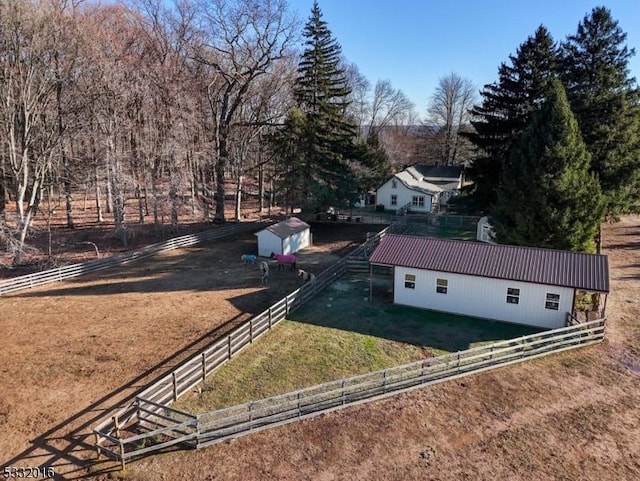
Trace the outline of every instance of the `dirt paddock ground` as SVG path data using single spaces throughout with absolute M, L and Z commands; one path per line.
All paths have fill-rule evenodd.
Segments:
M 119 403 L 125 403 L 135 392 L 185 359 L 300 286 L 295 272 L 277 270 L 275 262 L 270 260 L 270 281 L 267 287 L 262 286 L 258 264 L 242 264 L 241 254 L 256 253 L 256 237 L 250 234 L 164 253 L 149 260 L 47 286 L 0 297 L 0 313 L 4 343 L 0 355 L 0 466 L 53 466 L 66 477 L 75 478 L 85 474 L 86 460 L 96 455 L 91 449 L 91 429 L 108 409 Z M 366 239 L 366 232 L 381 226 L 316 224 L 312 228 L 315 244 L 299 254 L 299 267 L 318 273 Z
M 173 252 L 152 261 L 104 273 L 102 277 L 85 278 L 0 298 L 4 348 L 0 352 L 0 466 L 38 466 L 54 464 L 62 479 L 193 480 L 336 480 L 340 479 L 433 480 L 640 480 L 640 217 L 634 216 L 605 227 L 604 241 L 611 268 L 611 293 L 608 300 L 607 341 L 602 345 L 476 375 L 251 435 L 198 451 L 177 451 L 154 456 L 129 464 L 125 473 L 117 473 L 112 462 L 92 463 L 90 430 L 109 409 L 233 326 L 278 299 L 297 282 L 285 272 L 274 273 L 269 289 L 259 288 L 259 273 L 239 264 L 239 257 L 252 241 L 248 238 Z M 315 246 L 301 263 L 322 269 L 320 250 L 344 251 L 355 244 L 347 239 L 353 232 L 314 233 Z

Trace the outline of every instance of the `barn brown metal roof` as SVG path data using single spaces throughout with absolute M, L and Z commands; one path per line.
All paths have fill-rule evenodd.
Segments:
M 264 229 L 271 232 L 281 239 L 285 239 L 290 236 L 297 233 L 305 230 L 309 228 L 309 224 L 308 224 L 296 217 L 292 217 L 288 219 L 272 225 Z
M 547 249 L 439 239 L 404 235 L 388 235 L 383 237 L 370 258 L 370 263 L 394 266 L 399 266 L 470 275 L 576 288 L 593 291 L 609 292 L 608 256 Z

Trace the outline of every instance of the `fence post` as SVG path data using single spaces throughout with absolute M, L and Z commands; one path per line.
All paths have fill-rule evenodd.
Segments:
M 231 359 L 232 353 L 232 345 L 231 347 L 232 340 L 231 338 L 232 336 L 231 332 L 228 336 L 228 359 Z
M 206 354 L 204 351 L 202 354 L 202 380 L 204 383 L 206 376 Z
M 289 313 L 289 303 L 288 296 L 289 295 L 285 296 L 285 314 L 288 315 Z
M 120 429 L 118 416 L 117 414 L 112 417 L 112 420 L 114 424 L 114 434 L 116 438 L 119 438 L 120 434 Z
M 176 401 L 178 396 L 177 395 L 177 379 L 175 371 L 171 373 L 173 374 L 172 375 L 173 393 L 174 401 Z
M 272 327 L 272 310 L 271 305 L 268 309 L 268 325 L 270 331 Z
M 101 457 L 101 451 L 99 442 L 100 442 L 99 436 L 98 433 L 94 433 L 95 437 L 95 444 L 97 453 L 97 459 L 99 460 Z
M 124 445 L 124 444 L 121 440 L 119 444 L 120 448 L 120 452 L 121 466 L 121 470 L 124 471 L 125 467 Z
M 298 417 L 301 417 L 301 411 L 300 396 L 300 392 L 298 392 L 297 395 L 297 401 Z
M 250 340 L 249 342 L 252 343 L 253 341 L 253 318 L 251 318 L 249 322 Z

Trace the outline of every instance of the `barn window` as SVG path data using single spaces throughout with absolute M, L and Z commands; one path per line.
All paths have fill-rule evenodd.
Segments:
M 437 279 L 436 282 L 436 292 L 438 293 L 447 294 L 448 286 L 448 280 L 446 279 Z
M 551 293 L 547 293 L 546 296 L 545 308 L 547 309 L 554 310 L 558 310 L 559 308 L 560 295 Z
M 391 187 L 394 189 L 398 188 L 397 187 L 397 182 L 394 178 L 392 181 L 392 183 Z
M 412 199 L 412 206 L 415 207 L 420 207 L 424 208 L 425 204 L 425 200 L 424 196 L 413 196 Z
M 507 292 L 506 302 L 512 304 L 519 304 L 520 289 L 513 288 L 509 288 L 508 287 Z
M 412 274 L 405 274 L 405 288 L 414 289 L 415 289 L 415 286 L 416 276 Z
M 397 196 L 396 194 L 392 194 L 391 197 L 391 205 L 397 205 Z

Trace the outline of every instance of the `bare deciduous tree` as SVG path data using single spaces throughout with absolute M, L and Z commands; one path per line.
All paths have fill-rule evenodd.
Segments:
M 270 74 L 274 62 L 288 55 L 296 35 L 296 21 L 289 13 L 285 0 L 210 0 L 198 3 L 202 25 L 201 33 L 202 43 L 195 48 L 195 58 L 210 69 L 207 94 L 213 120 L 213 130 L 215 146 L 214 159 L 216 183 L 216 220 L 225 221 L 225 185 L 229 163 L 230 143 L 237 112 L 245 100 L 251 87 L 261 76 Z
M 14 264 L 20 264 L 26 236 L 38 207 L 45 182 L 51 172 L 53 151 L 59 141 L 59 132 L 51 111 L 55 98 L 56 86 L 60 80 L 51 64 L 56 56 L 52 41 L 57 24 L 48 20 L 54 13 L 48 4 L 37 6 L 28 2 L 9 2 L 3 8 L 0 19 L 0 125 L 2 130 L 3 148 L 7 156 L 9 169 L 12 177 L 17 216 L 17 227 L 14 257 Z
M 465 129 L 471 128 L 470 123 L 470 110 L 476 101 L 476 90 L 472 82 L 453 72 L 448 75 L 439 79 L 438 85 L 430 100 L 428 108 L 428 121 L 439 129 L 433 134 L 432 141 L 436 144 L 440 162 L 446 165 L 455 165 L 468 161 L 471 150 L 470 143 L 459 134 Z
M 397 124 L 410 117 L 415 106 L 404 93 L 400 89 L 396 89 L 392 86 L 391 81 L 387 80 L 378 80 L 374 88 L 373 97 L 371 104 L 370 119 L 370 133 L 375 134 L 393 122 Z

